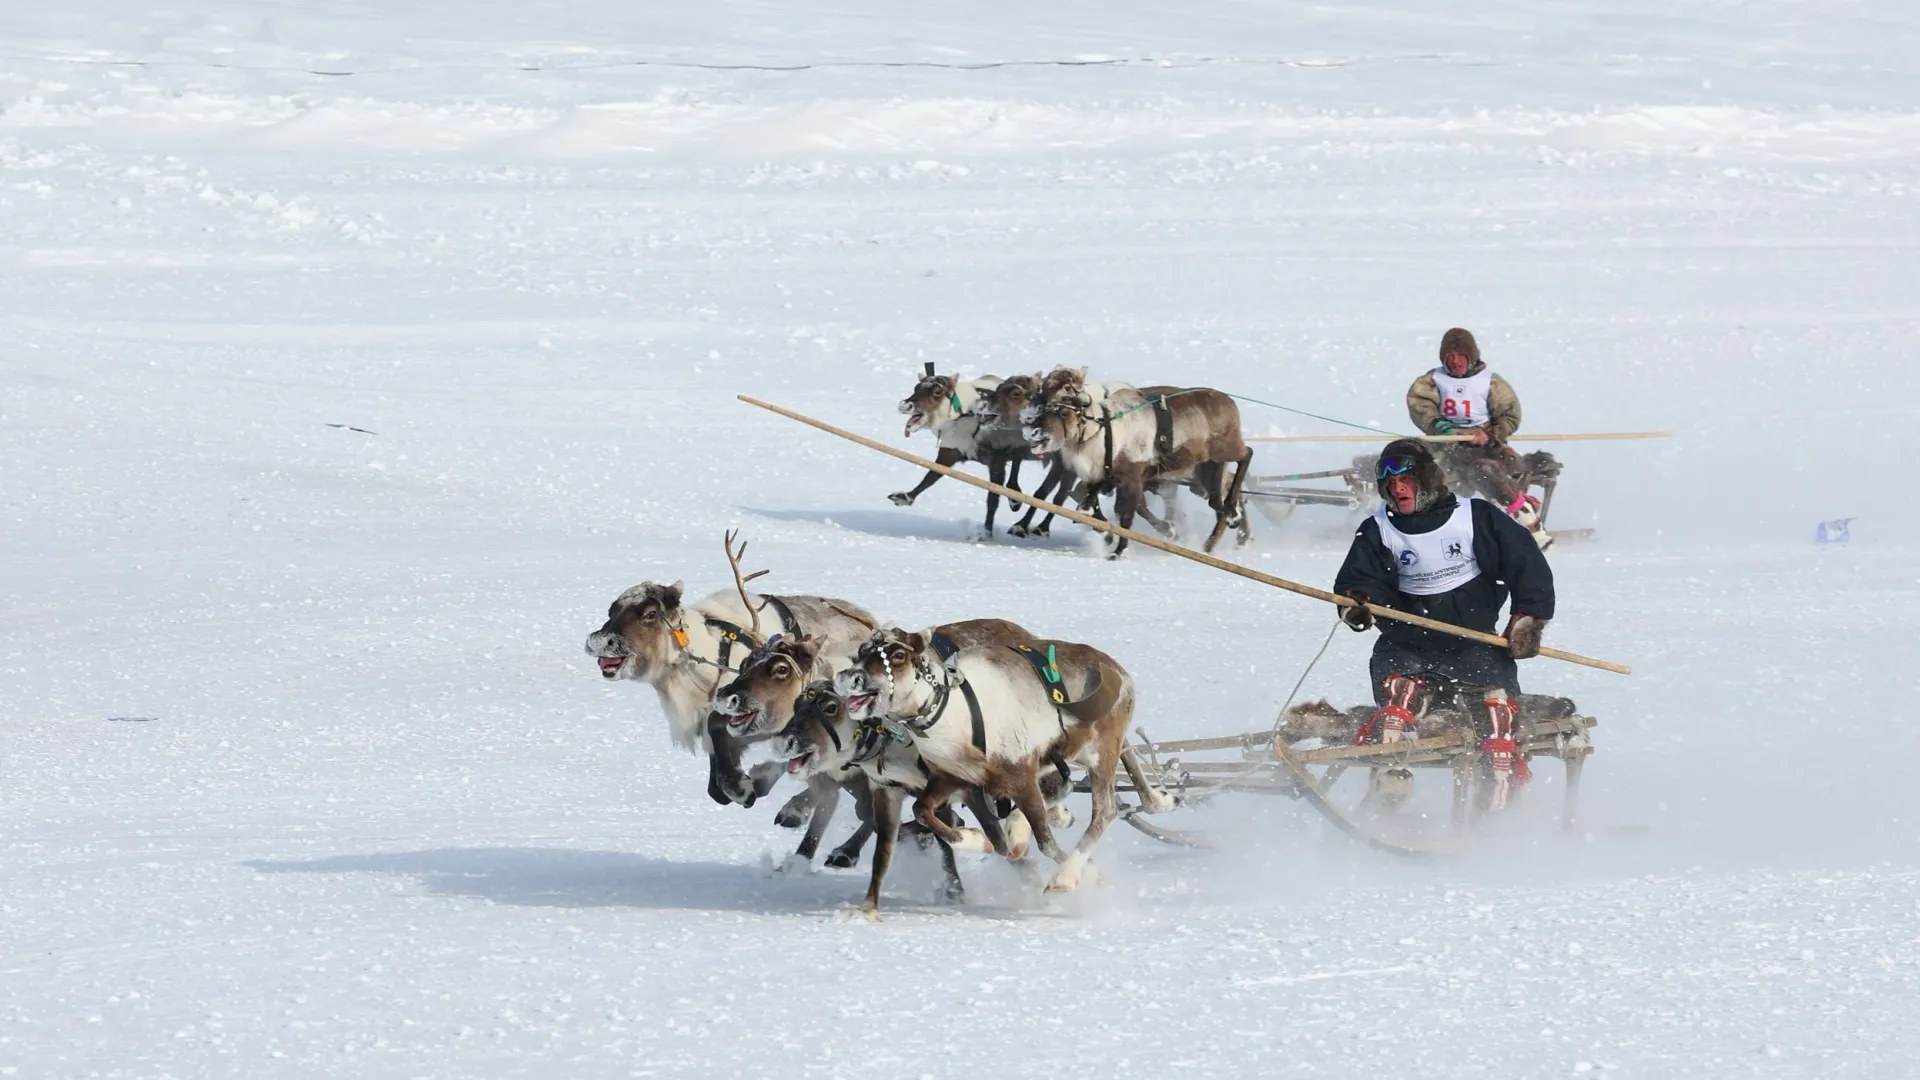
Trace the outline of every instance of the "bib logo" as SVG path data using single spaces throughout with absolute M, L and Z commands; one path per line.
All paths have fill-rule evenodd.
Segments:
M 1417 553 L 1410 549 L 1405 549 L 1400 552 L 1398 558 L 1400 566 L 1404 569 L 1412 566 L 1418 561 L 1418 557 Z
M 1464 557 L 1461 541 L 1455 540 L 1448 543 L 1445 550 L 1445 554 L 1448 559 L 1454 561 L 1462 561 Z

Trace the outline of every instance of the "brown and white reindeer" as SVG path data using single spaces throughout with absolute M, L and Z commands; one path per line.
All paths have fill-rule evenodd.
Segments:
M 834 652 L 851 653 L 878 625 L 870 613 L 848 601 L 817 596 L 749 594 L 737 566 L 745 545 L 736 554 L 730 532 L 725 543 L 735 578 L 735 589 L 715 592 L 690 605 L 684 602 L 682 582 L 666 585 L 644 582 L 625 591 L 611 604 L 606 622 L 586 639 L 585 651 L 596 658 L 603 679 L 644 681 L 656 690 L 674 744 L 709 756 L 708 793 L 717 802 L 752 806 L 782 775 L 776 765 L 749 775 L 739 767 L 745 743 L 733 735 L 711 704 L 716 689 L 762 641 L 761 614 L 771 609 L 785 635 L 810 635 Z M 782 807 L 780 823 L 795 826 L 811 809 L 805 792 Z
M 898 404 L 899 411 L 908 417 L 904 433 L 909 438 L 921 429 L 933 432 L 937 438 L 936 463 L 951 468 L 966 460 L 986 464 L 991 481 L 1017 491 L 1020 463 L 1032 459 L 1025 438 L 1016 430 L 984 424 L 975 411 L 986 395 L 1002 381 L 991 375 L 963 381 L 951 375 L 937 375 L 930 361 L 910 394 Z M 909 506 L 943 475 L 931 469 L 913 489 L 888 495 L 894 505 Z M 986 498 L 985 535 L 991 538 L 1001 495 L 990 491 Z
M 855 649 L 843 647 L 833 650 L 814 637 L 776 635 L 745 658 L 732 679 L 717 687 L 712 698 L 714 711 L 731 737 L 743 743 L 760 742 L 782 732 L 792 719 L 795 704 L 811 681 L 830 678 L 838 668 L 850 663 Z M 796 854 L 811 861 L 843 790 L 852 794 L 861 813 L 861 825 L 852 837 L 829 855 L 827 866 L 851 867 L 872 831 L 865 775 L 854 767 L 837 771 L 814 770 L 807 775 L 813 808 L 812 818 Z M 974 619 L 939 625 L 926 631 L 926 635 L 950 650 L 988 644 L 1016 644 L 1034 637 L 1027 629 L 1003 619 Z
M 830 682 L 818 680 L 807 687 L 797 701 L 791 721 L 773 741 L 774 753 L 786 759 L 788 771 L 803 775 L 858 769 L 867 780 L 871 822 L 878 836 L 872 859 L 870 880 L 862 913 L 877 920 L 880 893 L 902 826 L 901 807 L 904 796 L 922 796 L 934 776 L 909 737 L 895 735 L 875 719 L 854 720 Z M 931 811 L 963 838 L 957 845 L 937 834 L 927 833 L 940 848 L 948 900 L 959 900 L 965 895 L 953 854 L 956 849 L 985 852 L 997 849 L 1016 859 L 1023 857 L 1031 834 L 1023 813 L 1002 800 L 989 801 L 978 788 L 949 785 L 952 790 L 966 790 L 969 805 L 982 829 L 960 829 L 950 799 Z M 1050 805 L 1064 798 L 1066 784 L 1050 772 L 1042 780 Z
M 1041 400 L 1022 413 L 1023 430 L 1035 454 L 1059 453 L 1071 473 L 1094 492 L 1111 485 L 1117 492 L 1115 517 L 1122 528 L 1131 528 L 1136 513 L 1146 516 L 1165 533 L 1171 530 L 1146 512 L 1145 495 L 1151 486 L 1183 482 L 1208 501 L 1216 520 L 1203 549 L 1210 552 L 1228 527 L 1237 527 L 1242 545 L 1252 538 L 1241 489 L 1253 454 L 1242 435 L 1237 407 L 1229 396 L 1208 388 L 1151 387 L 1143 391 L 1121 385 L 1096 391 L 1084 381 L 1084 370 L 1059 369 L 1043 384 Z M 1125 537 L 1108 540 L 1110 557 L 1118 557 L 1128 545 Z M 1236 466 L 1229 481 L 1227 466 Z
M 975 785 L 991 796 L 1009 798 L 1024 814 L 1042 851 L 1059 864 L 1046 891 L 1069 891 L 1076 887 L 1094 846 L 1117 815 L 1116 775 L 1125 766 L 1148 812 L 1162 812 L 1172 804 L 1166 795 L 1151 786 L 1125 742 L 1135 703 L 1133 680 L 1114 659 L 1089 645 L 1041 640 L 1013 647 L 991 646 L 960 650 L 944 662 L 922 636 L 882 630 L 860 649 L 852 666 L 835 676 L 835 688 L 855 720 L 873 719 L 910 738 L 932 773 L 916 810 L 920 822 L 952 843 L 959 836 L 933 812 L 958 789 Z M 1055 841 L 1039 773 L 1050 763 L 1059 771 L 1076 764 L 1088 770 L 1093 809 L 1087 828 L 1070 855 Z

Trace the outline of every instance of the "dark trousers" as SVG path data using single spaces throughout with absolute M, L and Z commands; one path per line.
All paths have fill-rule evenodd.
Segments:
M 1460 648 L 1446 650 L 1418 649 L 1397 645 L 1383 637 L 1377 641 L 1369 664 L 1376 706 L 1385 703 L 1384 682 L 1389 675 L 1397 674 L 1421 677 L 1430 685 L 1433 707 L 1464 707 L 1470 710 L 1480 702 L 1479 692 L 1489 686 L 1503 687 L 1515 701 L 1520 694 L 1517 663 L 1502 647 L 1462 641 Z

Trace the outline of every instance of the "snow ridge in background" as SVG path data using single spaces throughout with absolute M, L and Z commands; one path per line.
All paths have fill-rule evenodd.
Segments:
M 1913 419 L 1916 19 L 1899 4 L 1434 7 L 975 5 L 947 16 L 874 5 L 211 4 L 179 13 L 91 0 L 0 13 L 0 565 L 5 787 L 0 789 L 0 1075 L 1039 1075 L 1887 1075 L 1917 1055 L 1914 819 L 1900 746 L 1915 598 L 1910 503 L 1890 496 Z M 768 875 L 795 839 L 753 811 L 708 803 L 699 761 L 670 750 L 651 693 L 601 684 L 579 646 L 615 594 L 642 579 L 724 588 L 720 532 L 742 527 L 779 588 L 846 596 L 908 626 L 990 613 L 1109 649 L 1137 675 L 1143 726 L 1162 739 L 1264 727 L 1331 622 L 1317 606 L 1144 550 L 1116 565 L 1088 558 L 1074 528 L 1043 544 L 973 543 L 976 493 L 945 481 L 907 511 L 883 502 L 913 471 L 736 403 L 743 391 L 897 442 L 895 402 L 923 361 L 974 374 L 1082 364 L 1123 380 L 1203 384 L 1387 429 L 1448 325 L 1472 326 L 1540 430 L 1676 429 L 1668 442 L 1567 445 L 1555 521 L 1603 536 L 1554 556 L 1563 605 L 1550 642 L 1634 665 L 1632 678 L 1530 662 L 1524 677 L 1601 717 L 1580 838 L 1553 834 L 1554 769 L 1512 833 L 1447 866 L 1397 865 L 1330 837 L 1292 801 L 1228 799 L 1182 817 L 1229 844 L 1216 854 L 1169 850 L 1121 828 L 1102 847 L 1105 888 L 1041 904 L 1003 866 L 968 862 L 969 905 L 938 907 L 929 862 L 903 855 L 879 927 L 844 923 L 865 874 Z M 1268 572 L 1325 585 L 1346 544 L 1340 515 L 1307 509 L 1236 555 Z M 1341 632 L 1304 693 L 1359 699 L 1368 639 Z M 1337 466 L 1352 448 L 1262 447 L 1261 472 Z M 1253 433 L 1331 430 L 1249 405 Z M 1855 515 L 1849 546 L 1814 547 L 1816 521 Z

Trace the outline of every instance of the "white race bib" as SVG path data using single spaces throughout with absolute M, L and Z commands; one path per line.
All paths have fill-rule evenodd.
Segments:
M 1484 368 L 1476 375 L 1458 379 L 1451 375 L 1442 366 L 1431 372 L 1441 397 L 1440 408 L 1441 418 L 1458 427 L 1479 427 L 1489 420 L 1489 400 L 1492 376 L 1491 368 Z
M 1442 526 L 1426 534 L 1404 534 L 1394 527 L 1384 505 L 1374 515 L 1382 541 L 1394 559 L 1400 591 L 1414 595 L 1429 596 L 1449 592 L 1477 578 L 1481 572 L 1474 550 L 1474 529 L 1470 499 L 1460 499 L 1454 512 Z

